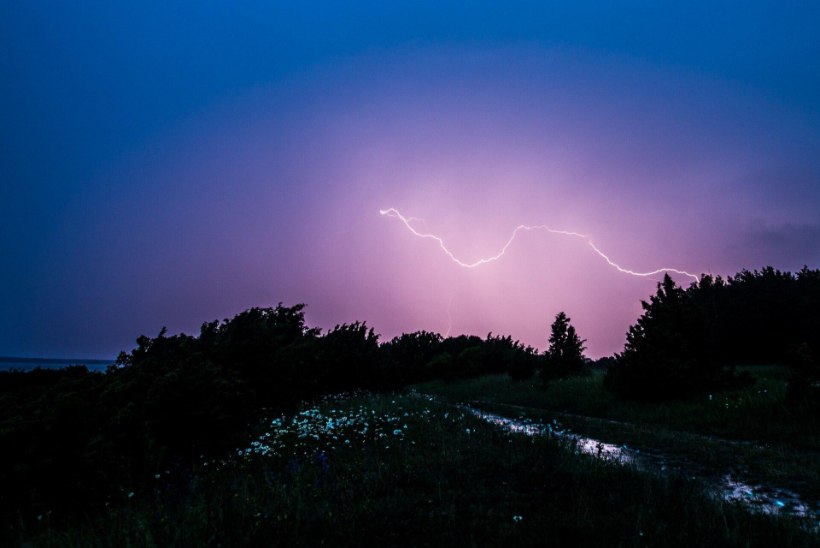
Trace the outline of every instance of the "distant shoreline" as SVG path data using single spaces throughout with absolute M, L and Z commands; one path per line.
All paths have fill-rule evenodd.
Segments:
M 56 363 L 96 364 L 113 363 L 118 360 L 113 359 L 107 360 L 93 360 L 85 358 L 81 359 L 69 358 L 17 358 L 10 356 L 0 356 L 0 363 L 6 363 L 10 362 L 21 363 Z
M 39 367 L 51 369 L 57 369 L 74 365 L 85 365 L 89 370 L 103 371 L 110 365 L 115 363 L 115 359 L 85 359 L 41 358 L 18 357 L 0 356 L 0 371 L 19 370 L 31 370 Z

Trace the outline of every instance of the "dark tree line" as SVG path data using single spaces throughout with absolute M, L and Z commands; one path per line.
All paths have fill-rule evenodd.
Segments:
M 511 338 L 489 335 L 484 339 L 473 336 L 444 337 L 430 332 L 406 333 L 381 345 L 375 332 L 362 322 L 340 325 L 323 334 L 304 323 L 304 305 L 271 308 L 252 308 L 229 320 L 204 323 L 198 336 L 168 335 L 163 329 L 156 338 L 138 337 L 136 349 L 121 355 L 105 374 L 89 372 L 85 367 L 0 373 L 0 471 L 0 510 L 5 524 L 55 509 L 63 513 L 104 502 L 113 495 L 112 484 L 131 491 L 151 483 L 156 475 L 170 471 L 182 479 L 199 456 L 222 456 L 240 446 L 252 422 L 273 411 L 288 410 L 303 400 L 330 393 L 360 389 L 387 390 L 434 379 L 452 380 L 492 373 L 508 373 L 519 378 L 531 377 L 539 366 L 541 355 Z
M 507 336 L 469 336 L 447 337 L 424 331 L 402 335 L 384 343 L 364 322 L 340 325 L 325 333 L 304 324 L 304 305 L 273 308 L 252 308 L 229 320 L 204 323 L 198 335 L 169 335 L 163 330 L 154 338 L 141 336 L 132 352 L 123 353 L 105 374 L 89 372 L 85 367 L 0 373 L 0 481 L 0 521 L 6 525 L 55 509 L 64 514 L 101 505 L 120 491 L 136 490 L 151 483 L 156 475 L 176 477 L 179 492 L 197 458 L 224 455 L 240 446 L 253 422 L 275 411 L 287 411 L 303 400 L 330 393 L 359 389 L 390 390 L 433 379 L 452 380 L 494 373 L 527 380 L 539 373 L 544 380 L 586 372 L 592 364 L 583 356 L 584 343 L 563 311 L 557 315 L 551 327 L 548 352 L 541 354 Z M 793 367 L 788 399 L 794 404 L 816 408 L 820 386 L 820 271 L 804 269 L 794 275 L 767 268 L 757 272 L 744 271 L 726 280 L 705 276 L 684 290 L 666 277 L 644 307 L 644 313 L 630 329 L 624 351 L 608 362 L 606 384 L 620 395 L 638 398 L 668 398 L 741 385 L 746 380 L 732 372 L 732 364 L 783 363 Z
M 767 267 L 759 271 L 744 270 L 735 276 L 725 279 L 705 275 L 685 289 L 680 287 L 667 275 L 647 302 L 642 302 L 644 313 L 629 330 L 624 350 L 609 369 L 606 379 L 607 385 L 620 394 L 638 399 L 664 399 L 740 386 L 751 379 L 734 373 L 733 365 L 771 364 L 792 365 L 794 374 L 790 389 L 790 400 L 816 404 L 820 379 L 817 360 L 820 354 L 820 270 L 803 269 L 794 274 Z

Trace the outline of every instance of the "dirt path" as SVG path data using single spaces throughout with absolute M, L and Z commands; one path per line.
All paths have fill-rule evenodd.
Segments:
M 801 472 L 801 463 L 811 462 L 817 456 L 810 453 L 785 455 L 777 449 L 749 441 L 727 439 L 708 435 L 645 426 L 614 420 L 552 411 L 545 409 L 477 400 L 460 408 L 505 430 L 531 435 L 555 436 L 571 441 L 582 453 L 623 463 L 654 473 L 680 475 L 703 482 L 718 496 L 726 500 L 739 502 L 758 511 L 807 517 L 819 525 L 820 503 L 816 495 L 816 486 L 807 484 Z M 501 410 L 513 411 L 516 415 Z
M 559 418 L 564 422 L 595 423 L 625 429 L 650 433 L 661 429 L 666 433 L 703 440 L 705 442 L 754 448 L 760 450 L 766 450 L 770 447 L 754 441 L 733 439 L 687 431 L 673 430 L 663 427 L 643 425 L 599 417 L 570 413 L 543 408 L 496 402 L 485 400 L 471 400 L 469 404 L 481 407 L 488 406 L 506 408 L 529 414 L 551 415 Z M 816 457 L 820 458 L 819 453 Z

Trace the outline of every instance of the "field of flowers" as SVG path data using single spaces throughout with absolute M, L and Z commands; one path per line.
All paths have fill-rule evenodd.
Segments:
M 430 422 L 432 411 L 428 408 L 409 411 L 392 399 L 393 415 L 380 413 L 365 401 L 358 398 L 358 404 L 350 404 L 345 396 L 337 396 L 313 405 L 309 405 L 292 416 L 283 415 L 272 419 L 267 425 L 267 430 L 245 448 L 237 451 L 239 457 L 259 456 L 292 458 L 313 456 L 323 462 L 327 461 L 328 455 L 338 449 L 357 447 L 367 444 L 375 444 L 384 450 L 406 443 L 416 445 L 414 440 L 405 441 L 409 423 Z M 441 418 L 447 420 L 451 414 L 445 411 Z

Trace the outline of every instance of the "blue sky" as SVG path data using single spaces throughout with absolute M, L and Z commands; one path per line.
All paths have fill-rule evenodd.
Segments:
M 300 286 L 251 260 L 242 268 L 262 269 L 250 280 L 238 272 L 242 257 L 214 250 L 213 261 L 233 261 L 238 270 L 222 277 L 250 286 L 270 278 L 270 288 L 219 299 L 195 289 L 184 303 L 167 297 L 184 289 L 173 284 L 152 290 L 154 282 L 133 273 L 108 287 L 116 261 L 130 261 L 135 273 L 142 267 L 137 257 L 111 248 L 140 247 L 124 232 L 116 243 L 99 235 L 119 231 L 132 215 L 153 219 L 168 232 L 176 229 L 171 219 L 188 215 L 174 200 L 146 200 L 146 193 L 183 193 L 156 166 L 180 166 L 202 151 L 196 145 L 229 128 L 253 128 L 254 107 L 279 121 L 302 115 L 316 125 L 352 108 L 338 97 L 384 101 L 396 94 L 406 99 L 397 109 L 415 111 L 409 80 L 428 83 L 432 97 L 451 93 L 452 104 L 487 105 L 494 99 L 472 94 L 480 87 L 497 98 L 527 79 L 521 53 L 536 59 L 554 54 L 563 59 L 558 76 L 569 90 L 587 89 L 577 112 L 612 104 L 612 110 L 630 102 L 611 99 L 607 85 L 627 97 L 647 96 L 660 105 L 668 98 L 683 120 L 691 113 L 701 124 L 690 140 L 712 135 L 736 153 L 728 141 L 749 139 L 749 156 L 764 156 L 771 138 L 774 158 L 743 180 L 751 196 L 770 205 L 771 217 L 757 209 L 741 220 L 745 228 L 708 253 L 710 266 L 737 247 L 756 246 L 759 252 L 733 256 L 721 269 L 762 266 L 763 261 L 792 269 L 798 262 L 817 266 L 813 244 L 820 233 L 820 217 L 804 213 L 820 206 L 820 37 L 820 5 L 814 2 L 668 3 L 648 2 L 313 2 L 51 2 L 45 3 L 3 2 L 0 8 L 0 178 L 0 244 L 5 264 L 0 276 L 0 354 L 111 356 L 142 332 L 154 333 L 163 325 L 189 330 L 205 320 L 238 312 L 243 306 L 307 299 L 324 327 L 360 314 L 380 315 L 375 307 L 360 309 L 341 304 L 323 310 L 328 284 L 320 275 L 313 286 Z M 277 196 L 300 196 L 311 183 L 306 169 L 283 159 L 270 168 Z M 286 121 L 270 138 L 290 142 L 292 157 L 310 155 L 319 140 L 298 124 Z M 381 320 L 389 332 L 436 326 L 405 311 L 406 323 Z M 181 237 L 151 264 L 171 263 L 191 244 Z M 231 231 L 250 205 L 225 203 Z M 450 83 L 437 86 L 459 70 L 459 55 L 482 59 Z M 303 257 L 282 243 L 278 255 L 293 265 Z M 410 118 L 396 117 L 396 135 L 412 132 Z M 248 145 L 222 154 L 255 161 Z M 537 109 L 538 92 L 521 92 L 515 97 Z M 680 257 L 694 258 L 696 242 L 681 242 Z M 128 301 L 116 298 L 136 284 L 147 287 Z M 185 287 L 207 287 L 213 279 L 189 279 Z M 222 182 L 201 177 L 203 194 Z M 458 116 L 483 120 L 479 106 Z M 535 75 L 546 81 L 549 72 L 533 61 Z M 711 112 L 717 112 L 715 132 L 706 127 Z M 282 228 L 299 222 L 283 213 Z M 641 124 L 655 124 L 659 108 Z M 593 95 L 587 82 L 604 82 Z M 345 177 L 328 166 L 322 175 Z M 608 327 L 623 335 L 623 321 Z M 248 183 L 249 196 L 262 186 Z M 93 272 L 109 273 L 98 281 Z

